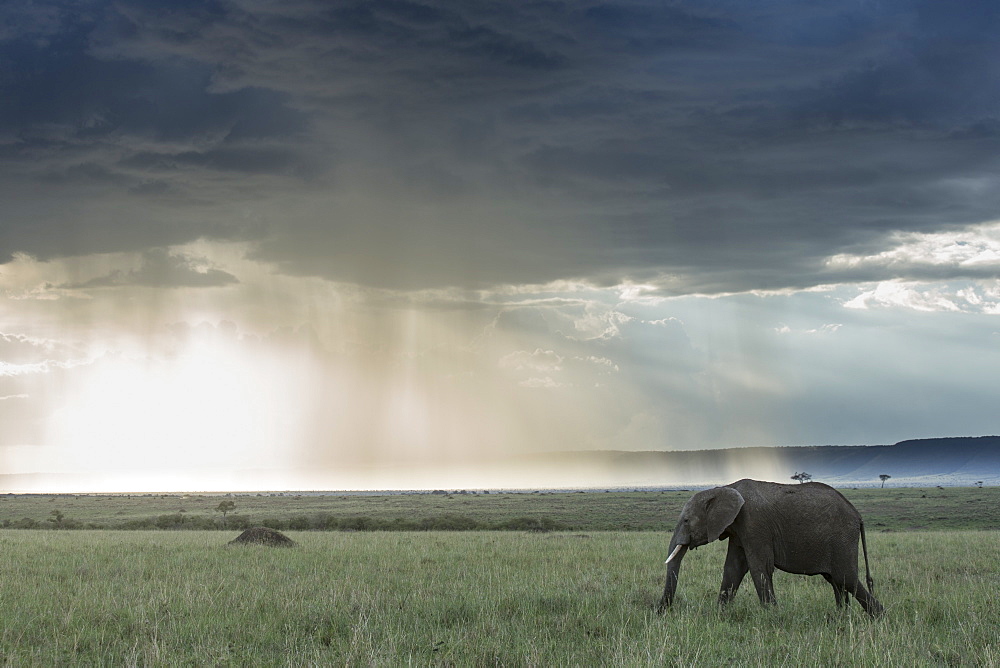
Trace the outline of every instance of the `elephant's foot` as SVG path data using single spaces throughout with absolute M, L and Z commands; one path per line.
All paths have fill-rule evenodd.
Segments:
M 871 596 L 866 599 L 858 599 L 866 613 L 873 618 L 881 617 L 885 612 L 884 608 L 878 600 Z
M 729 604 L 734 598 L 736 593 L 735 590 L 724 590 L 719 593 L 718 599 L 718 604 L 721 606 L 725 606 Z

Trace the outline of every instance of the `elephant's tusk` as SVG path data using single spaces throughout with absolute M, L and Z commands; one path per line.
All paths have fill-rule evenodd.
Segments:
M 676 556 L 683 546 L 684 545 L 678 544 L 670 554 L 664 563 L 667 564 Z

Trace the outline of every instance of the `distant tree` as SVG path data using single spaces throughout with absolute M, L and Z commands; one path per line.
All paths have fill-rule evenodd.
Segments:
M 880 474 L 879 477 L 882 483 L 881 487 L 884 488 L 884 483 L 893 476 L 886 474 Z
M 812 475 L 808 473 L 804 472 L 797 472 L 790 478 L 797 481 L 801 483 L 809 482 L 812 478 Z
M 50 514 L 52 517 L 48 518 L 48 521 L 58 528 L 61 528 L 63 523 L 64 515 L 60 510 L 56 509 L 51 511 Z
M 223 500 L 218 505 L 215 510 L 222 513 L 223 517 L 223 524 L 225 525 L 226 521 L 226 517 L 227 513 L 235 509 L 236 505 L 234 501 L 230 500 Z

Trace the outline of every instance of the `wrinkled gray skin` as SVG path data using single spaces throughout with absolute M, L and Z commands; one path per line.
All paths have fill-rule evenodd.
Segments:
M 732 600 L 748 570 L 762 604 L 776 603 L 772 579 L 775 568 L 791 573 L 822 576 L 832 585 L 838 608 L 849 603 L 848 593 L 853 595 L 869 615 L 874 617 L 883 613 L 883 607 L 873 595 L 862 518 L 850 502 L 833 488 L 821 483 L 781 484 L 744 479 L 731 484 L 697 493 L 685 504 L 670 543 L 670 554 L 680 545 L 677 555 L 668 560 L 665 589 L 657 609 L 661 613 L 673 603 L 681 562 L 686 551 L 716 540 L 729 539 L 729 544 L 718 603 L 724 604 Z M 859 535 L 864 548 L 867 588 L 858 580 L 858 547 Z

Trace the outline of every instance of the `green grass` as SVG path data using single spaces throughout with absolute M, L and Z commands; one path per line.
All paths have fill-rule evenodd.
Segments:
M 690 491 L 674 492 L 610 492 L 513 494 L 509 493 L 432 495 L 426 494 L 368 496 L 278 496 L 247 494 L 230 497 L 237 506 L 228 519 L 228 529 L 263 523 L 278 529 L 332 528 L 407 529 L 436 528 L 526 528 L 532 523 L 574 531 L 664 530 L 672 527 Z M 13 528 L 52 527 L 53 510 L 63 513 L 65 526 L 77 528 L 223 528 L 223 516 L 214 510 L 225 497 L 217 495 L 0 495 L 0 525 Z M 870 532 L 911 530 L 1000 529 L 1000 487 L 974 488 L 895 488 L 841 489 L 859 509 Z
M 997 645 L 1000 532 L 878 532 L 868 536 L 877 593 L 888 610 L 885 618 L 870 621 L 855 603 L 847 611 L 836 610 L 831 589 L 821 578 L 776 574 L 777 607 L 762 609 L 750 587 L 723 611 L 715 603 L 725 549 L 722 542 L 703 547 L 685 557 L 676 605 L 661 617 L 651 612 L 661 590 L 667 535 L 655 532 L 524 533 L 520 532 L 288 532 L 298 548 L 224 547 L 229 537 L 218 532 L 0 531 L 0 661 L 7 665 L 192 665 L 573 666 L 818 665 L 831 666 L 998 665 Z

